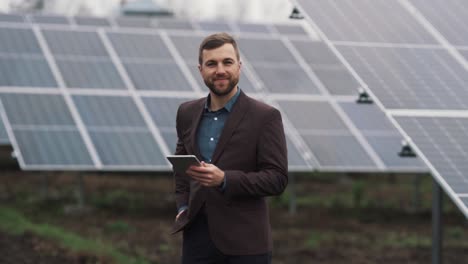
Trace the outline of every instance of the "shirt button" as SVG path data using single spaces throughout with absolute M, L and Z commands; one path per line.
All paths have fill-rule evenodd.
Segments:
M 217 121 L 219 119 L 216 117 L 214 117 L 214 120 Z
M 211 139 L 210 137 L 210 141 L 214 141 L 214 140 L 213 136 Z

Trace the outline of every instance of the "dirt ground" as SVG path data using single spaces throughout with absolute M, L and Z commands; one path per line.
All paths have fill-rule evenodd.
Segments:
M 44 174 L 16 172 L 5 172 L 0 178 L 0 205 L 14 207 L 36 223 L 45 223 L 58 226 L 88 238 L 107 241 L 128 255 L 143 256 L 151 263 L 179 263 L 181 235 L 171 236 L 169 231 L 175 212 L 172 190 L 173 186 L 171 178 L 166 176 L 99 174 L 85 175 L 86 204 L 90 210 L 85 213 L 78 213 L 68 209 L 68 205 L 75 202 L 73 194 L 76 189 L 76 177 L 70 174 L 56 173 L 48 176 L 47 199 L 41 201 L 36 198 L 44 188 Z M 320 202 L 307 205 L 299 202 L 297 213 L 292 216 L 284 199 L 270 199 L 270 208 L 274 242 L 273 264 L 315 263 L 333 264 L 338 263 L 377 263 L 381 264 L 400 263 L 431 263 L 430 239 L 431 235 L 430 209 L 423 209 L 417 212 L 409 212 L 406 208 L 412 194 L 399 186 L 399 181 L 392 180 L 391 187 L 366 194 L 369 199 L 378 201 L 359 209 L 338 205 L 323 206 Z M 0 263 L 113 263 L 112 259 L 93 255 L 86 252 L 73 252 L 58 245 L 53 241 L 39 237 L 29 232 L 16 237 L 0 231 Z M 468 263 L 468 250 L 467 243 L 468 227 L 465 219 L 455 208 L 444 213 L 445 242 L 443 252 L 444 263 Z M 303 194 L 314 194 L 321 199 L 333 200 L 337 193 L 349 191 L 352 187 L 341 180 L 331 181 L 301 179 L 298 186 L 299 198 Z M 390 207 L 379 200 L 395 196 L 395 205 Z M 431 199 L 423 194 L 423 200 Z

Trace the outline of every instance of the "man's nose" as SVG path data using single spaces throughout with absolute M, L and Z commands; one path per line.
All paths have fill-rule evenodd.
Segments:
M 224 65 L 220 64 L 217 66 L 216 73 L 216 74 L 221 75 L 221 74 L 225 74 L 226 73 Z

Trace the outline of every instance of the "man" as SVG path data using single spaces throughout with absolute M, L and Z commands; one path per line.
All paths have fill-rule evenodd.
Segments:
M 256 264 L 271 263 L 272 242 L 266 196 L 281 194 L 287 185 L 287 154 L 285 137 L 280 113 L 277 109 L 251 98 L 244 94 L 238 86 L 241 67 L 239 52 L 236 41 L 227 33 L 217 33 L 205 38 L 199 48 L 199 70 L 207 87 L 210 91 L 207 97 L 181 104 L 177 114 L 177 128 L 178 140 L 176 150 L 177 155 L 191 154 L 196 155 L 202 162 L 201 166 L 192 166 L 183 174 L 174 173 L 176 185 L 175 189 L 178 212 L 173 229 L 174 233 L 183 230 L 182 264 L 200 263 L 207 264 L 229 263 Z

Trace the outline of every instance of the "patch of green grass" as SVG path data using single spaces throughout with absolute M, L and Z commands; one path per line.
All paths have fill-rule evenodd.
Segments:
M 107 232 L 114 233 L 128 233 L 134 230 L 134 228 L 126 222 L 121 220 L 117 220 L 119 221 L 114 221 L 106 224 L 106 226 L 104 227 Z
M 93 195 L 90 200 L 90 205 L 102 209 L 110 209 L 125 212 L 131 212 L 136 213 L 145 211 L 144 205 L 145 205 L 144 197 L 129 192 L 125 190 L 114 190 L 103 194 Z
M 382 246 L 388 246 L 400 248 L 427 248 L 431 247 L 431 237 L 412 234 L 403 234 L 391 232 L 386 234 L 382 240 Z
M 305 246 L 309 249 L 318 249 L 322 244 L 332 240 L 335 239 L 335 235 L 331 232 L 315 231 L 310 231 L 308 236 L 304 243 Z
M 37 224 L 30 221 L 21 214 L 13 209 L 0 206 L 0 229 L 13 234 L 21 234 L 24 232 L 29 231 L 41 237 L 51 239 L 57 242 L 64 247 L 76 252 L 88 252 L 100 256 L 111 256 L 117 263 L 126 264 L 145 264 L 149 263 L 141 257 L 137 257 L 137 258 L 125 255 L 106 242 L 97 240 L 87 239 L 58 227 L 47 225 L 49 224 Z

